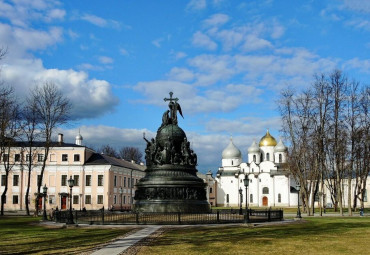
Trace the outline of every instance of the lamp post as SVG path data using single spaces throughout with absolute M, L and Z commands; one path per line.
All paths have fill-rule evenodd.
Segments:
M 68 219 L 67 224 L 74 224 L 72 210 L 72 189 L 74 185 L 74 180 L 71 175 L 70 178 L 68 181 L 68 185 L 70 188 L 70 211 Z
M 243 193 L 242 188 L 239 189 L 240 199 L 240 204 L 239 215 L 242 215 L 242 203 Z
M 46 207 L 46 202 L 47 190 L 48 188 L 46 187 L 46 183 L 43 188 L 44 205 L 43 208 L 44 206 L 43 211 L 43 220 L 47 220 Z
M 248 205 L 248 189 L 249 181 L 248 176 L 246 173 L 244 181 L 244 185 L 246 190 L 246 217 L 245 219 L 247 224 L 249 222 L 249 218 Z
M 123 211 L 122 206 L 122 198 L 123 190 L 121 186 L 119 189 L 120 197 L 121 201 L 120 202 L 121 207 L 120 209 L 121 213 Z
M 298 203 L 297 214 L 296 218 L 300 219 L 301 217 L 302 219 L 301 214 L 299 201 L 299 197 L 300 185 L 298 182 L 296 185 L 296 188 L 298 192 Z

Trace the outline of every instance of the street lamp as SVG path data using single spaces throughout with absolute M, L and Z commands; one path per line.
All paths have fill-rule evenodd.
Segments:
M 74 224 L 72 210 L 72 189 L 74 185 L 74 180 L 71 175 L 70 178 L 68 181 L 68 185 L 70 188 L 70 211 L 68 219 L 67 224 Z
M 301 215 L 300 207 L 299 202 L 299 197 L 300 185 L 298 182 L 296 185 L 296 189 L 298 193 L 298 203 L 297 214 L 296 218 L 302 218 Z
M 43 188 L 44 205 L 44 206 L 43 210 L 44 208 L 43 215 L 43 220 L 47 220 L 46 207 L 46 202 L 47 190 L 48 188 L 46 187 L 46 183 Z
M 246 190 L 246 223 L 250 222 L 249 221 L 248 203 L 248 191 L 249 181 L 248 176 L 246 173 L 244 181 L 244 185 Z
M 123 190 L 121 186 L 119 189 L 119 191 L 121 200 L 120 203 L 121 207 L 120 211 L 122 212 L 123 211 L 122 206 L 122 198 Z
M 239 189 L 240 199 L 240 206 L 239 215 L 242 215 L 242 203 L 243 193 L 242 188 Z

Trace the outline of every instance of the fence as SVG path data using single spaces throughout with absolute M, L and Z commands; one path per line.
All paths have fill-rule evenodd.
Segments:
M 145 212 L 147 213 L 129 212 L 107 211 L 103 209 L 96 211 L 73 211 L 73 222 L 77 224 L 156 224 L 164 225 L 169 224 L 173 225 L 178 224 L 209 224 L 232 223 L 261 222 L 283 220 L 283 210 L 257 210 L 249 209 L 247 215 L 244 209 L 241 215 L 238 210 L 214 210 L 210 213 L 195 214 L 183 213 L 153 213 Z M 69 211 L 55 211 L 55 221 L 61 223 L 67 223 L 70 216 Z

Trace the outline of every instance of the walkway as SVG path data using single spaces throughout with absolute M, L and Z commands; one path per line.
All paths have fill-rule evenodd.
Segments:
M 161 226 L 153 225 L 149 225 L 145 227 L 145 228 L 138 231 L 129 236 L 123 237 L 99 250 L 98 250 L 91 254 L 92 255 L 117 255 L 123 252 L 144 238 L 148 237 L 150 235 L 156 231 L 161 228 Z

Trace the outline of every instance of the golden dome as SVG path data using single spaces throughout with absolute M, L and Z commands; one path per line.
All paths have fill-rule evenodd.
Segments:
M 277 144 L 277 143 L 274 137 L 270 135 L 269 131 L 267 129 L 267 131 L 266 135 L 261 138 L 259 145 L 260 147 L 263 146 L 276 146 Z

